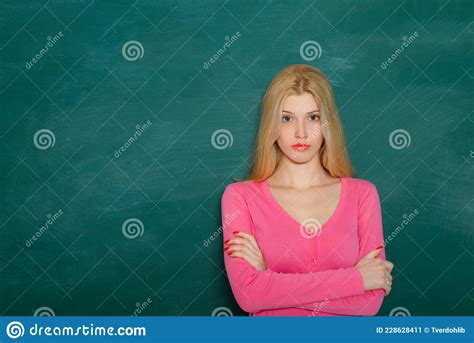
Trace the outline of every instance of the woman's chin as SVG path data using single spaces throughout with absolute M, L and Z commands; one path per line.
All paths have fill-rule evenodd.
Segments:
M 286 156 L 289 160 L 296 164 L 304 164 L 310 162 L 315 156 L 316 155 L 305 152 L 295 152 L 297 153 L 292 153 Z

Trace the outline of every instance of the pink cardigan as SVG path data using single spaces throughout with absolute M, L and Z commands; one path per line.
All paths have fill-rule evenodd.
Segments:
M 255 237 L 265 259 L 267 267 L 266 271 L 259 271 L 244 259 L 230 256 L 224 251 L 225 266 L 233 294 L 240 307 L 252 316 L 374 316 L 380 308 L 384 297 L 384 289 L 365 291 L 361 274 L 354 265 L 371 250 L 384 244 L 381 209 L 378 193 L 374 184 L 366 180 L 347 177 L 341 179 L 341 195 L 335 211 L 326 223 L 314 234 L 301 230 L 311 228 L 311 222 L 305 222 L 303 227 L 282 208 L 273 196 L 268 186 L 268 179 L 261 182 L 246 181 L 230 184 L 226 187 L 222 197 L 223 240 L 234 238 L 233 231 L 241 231 L 249 233 Z M 378 258 L 386 259 L 384 248 Z

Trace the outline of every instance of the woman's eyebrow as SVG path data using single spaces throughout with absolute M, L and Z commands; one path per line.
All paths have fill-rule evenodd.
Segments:
M 308 112 L 305 114 L 310 114 L 316 112 L 320 112 L 320 110 L 314 110 L 309 112 Z M 286 113 L 294 114 L 293 112 L 286 110 L 282 110 L 282 112 L 288 112 Z

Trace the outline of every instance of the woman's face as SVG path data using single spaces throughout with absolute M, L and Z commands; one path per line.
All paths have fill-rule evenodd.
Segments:
M 323 140 L 320 118 L 320 110 L 312 94 L 308 93 L 300 95 L 289 95 L 283 102 L 282 107 L 280 133 L 276 143 L 288 159 L 296 163 L 305 163 L 319 155 L 319 150 Z

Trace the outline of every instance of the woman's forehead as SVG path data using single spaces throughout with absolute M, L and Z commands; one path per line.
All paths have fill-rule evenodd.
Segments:
M 320 109 L 312 94 L 308 93 L 305 93 L 300 95 L 290 95 L 283 100 L 282 107 L 282 111 L 286 111 L 295 114 L 304 114 L 311 113 Z

